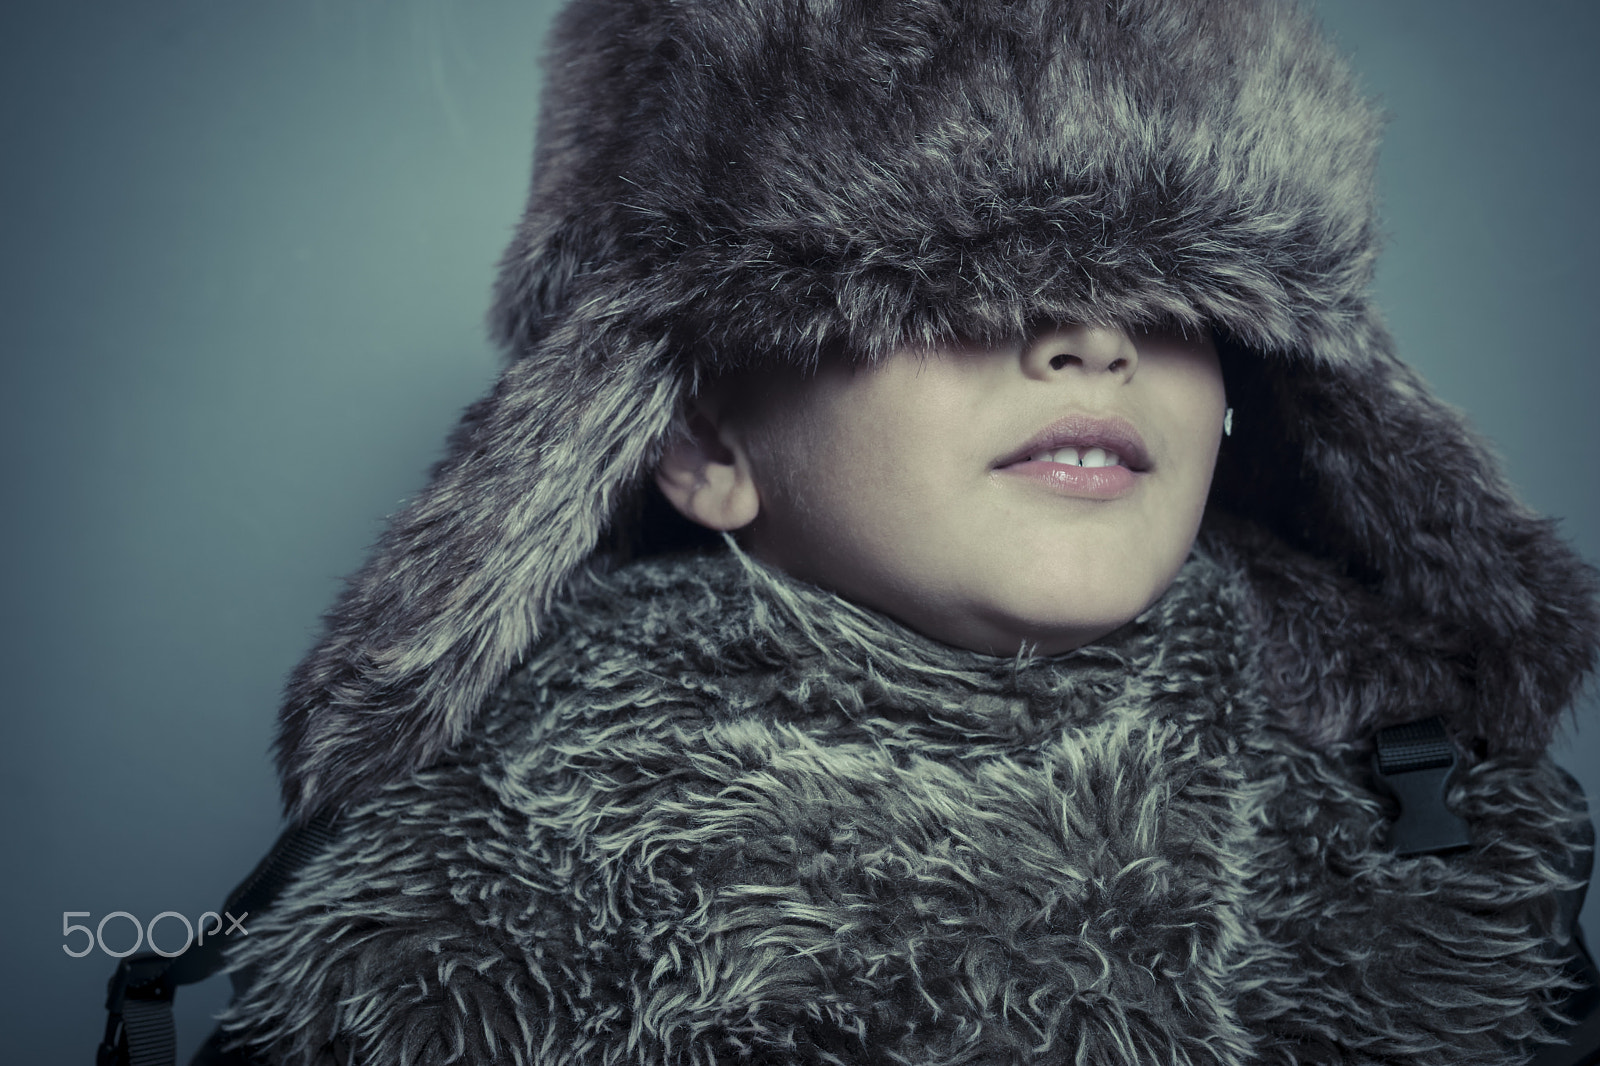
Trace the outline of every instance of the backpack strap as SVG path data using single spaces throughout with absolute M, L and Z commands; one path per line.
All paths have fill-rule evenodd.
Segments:
M 108 983 L 106 1032 L 97 1050 L 96 1066 L 173 1066 L 177 1054 L 172 1009 L 176 986 L 199 982 L 218 972 L 224 965 L 223 933 L 189 946 L 183 953 L 169 957 L 153 951 L 141 952 L 122 959 Z M 332 842 L 337 822 L 335 815 L 326 813 L 283 831 L 269 852 L 229 895 L 221 911 L 237 922 L 269 906 L 298 871 Z M 247 975 L 232 974 L 235 993 L 250 982 Z

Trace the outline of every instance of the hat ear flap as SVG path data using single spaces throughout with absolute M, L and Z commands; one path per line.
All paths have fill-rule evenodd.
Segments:
M 1262 664 L 1285 707 L 1294 707 L 1304 733 L 1322 743 L 1350 738 L 1419 715 L 1444 714 L 1463 737 L 1482 737 L 1494 751 L 1542 750 L 1595 658 L 1600 635 L 1595 574 L 1558 535 L 1554 524 L 1519 503 L 1487 446 L 1453 408 L 1434 397 L 1413 371 L 1393 356 L 1388 336 L 1374 322 L 1363 342 L 1324 359 L 1263 359 L 1228 385 L 1239 416 L 1219 461 L 1213 499 L 1226 510 L 1251 517 L 1305 556 L 1268 542 L 1255 544 L 1246 563 L 1264 593 L 1257 598 L 1274 639 L 1263 643 L 1283 660 Z M 1336 569 L 1313 565 L 1308 556 L 1332 560 Z
M 665 357 L 665 344 L 591 326 L 584 335 L 568 325 L 551 331 L 537 349 L 508 367 L 491 394 L 466 412 L 428 486 L 393 520 L 366 565 L 348 583 L 326 620 L 325 636 L 291 676 L 275 745 L 287 810 L 296 820 L 349 802 L 432 761 L 463 735 L 486 696 L 539 636 L 552 599 L 595 548 L 624 497 L 635 490 L 658 456 L 680 403 L 681 377 Z
M 570 290 L 587 263 L 591 282 L 599 273 L 591 265 L 613 260 L 606 245 L 577 224 L 553 225 L 543 210 L 530 208 L 499 264 L 488 322 L 490 334 L 513 358 L 520 358 L 538 348 L 552 321 L 567 304 Z

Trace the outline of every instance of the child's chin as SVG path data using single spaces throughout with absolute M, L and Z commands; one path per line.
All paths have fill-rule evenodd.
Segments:
M 993 615 L 993 627 L 978 639 L 958 642 L 970 649 L 994 655 L 1011 656 L 1021 653 L 1047 656 L 1065 653 L 1099 640 L 1124 626 L 1138 615 L 1139 609 L 1117 610 L 1089 614 L 1077 613 L 1069 615 L 1059 612 L 1059 602 L 1056 611 Z
M 1056 654 L 1096 641 L 1127 624 L 1141 613 L 1151 598 L 1144 588 L 1119 587 L 1113 589 L 1068 587 L 1031 589 L 1026 597 L 1019 596 L 1012 609 L 1012 631 L 1018 636 L 1018 644 L 1025 641 L 1042 654 Z
M 1062 654 L 1093 643 L 1107 636 L 1133 619 L 1130 618 L 1111 621 L 1100 620 L 1080 623 L 1069 627 L 1058 627 L 1041 632 L 1037 638 L 1027 640 L 1028 651 L 1036 655 L 1051 655 Z

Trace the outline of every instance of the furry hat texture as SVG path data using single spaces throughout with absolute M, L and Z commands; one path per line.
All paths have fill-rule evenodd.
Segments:
M 529 207 L 502 264 L 492 323 L 511 360 L 493 393 L 469 409 L 427 488 L 398 516 L 328 617 L 326 635 L 291 677 L 277 748 L 290 815 L 341 806 L 432 761 L 463 734 L 485 697 L 538 637 L 555 596 L 635 508 L 686 400 L 706 377 L 734 368 L 809 363 L 834 353 L 871 361 L 904 344 L 1014 336 L 1041 322 L 1176 322 L 1217 331 L 1229 352 L 1237 428 L 1221 460 L 1212 502 L 1261 542 L 1253 573 L 1277 648 L 1265 661 L 1284 713 L 1307 737 L 1332 739 L 1419 714 L 1446 713 L 1458 737 L 1500 748 L 1539 748 L 1596 656 L 1595 577 L 1542 520 L 1518 504 L 1482 442 L 1397 359 L 1368 293 L 1379 234 L 1372 181 L 1379 123 L 1343 63 L 1296 4 L 1264 0 L 573 0 L 554 27 Z

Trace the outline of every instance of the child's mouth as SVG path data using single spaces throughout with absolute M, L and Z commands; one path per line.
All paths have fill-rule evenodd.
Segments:
M 995 465 L 998 473 L 1023 477 L 1058 494 L 1089 499 L 1116 499 L 1134 491 L 1142 475 L 1152 467 L 1142 437 L 1131 423 L 1119 418 L 1097 418 L 1074 414 L 1049 424 L 1028 442 Z

